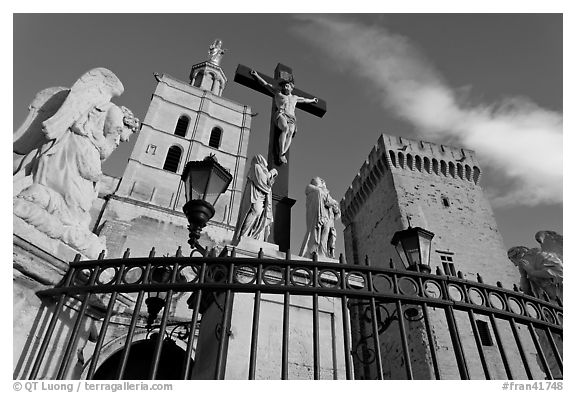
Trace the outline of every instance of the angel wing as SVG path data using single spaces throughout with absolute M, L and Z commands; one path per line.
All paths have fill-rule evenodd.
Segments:
M 94 107 L 102 105 L 109 102 L 114 97 L 121 95 L 124 90 L 122 83 L 113 72 L 104 68 L 95 68 L 82 75 L 74 84 L 71 88 L 69 93 L 62 105 L 56 114 L 43 122 L 43 130 L 47 139 L 55 139 L 64 134 L 75 121 Z
M 553 231 L 547 231 L 543 230 L 536 233 L 535 237 L 536 241 L 540 244 L 542 251 L 546 252 L 550 252 L 556 254 L 563 261 L 563 236 Z
M 23 123 L 13 134 L 13 174 L 16 174 L 26 167 L 26 173 L 29 169 L 29 165 L 33 159 L 33 154 L 29 154 L 46 144 L 48 140 L 42 130 L 42 123 L 54 115 L 59 109 L 69 93 L 69 89 L 62 87 L 51 87 L 38 92 L 29 106 L 29 112 L 27 117 Z
M 43 90 L 36 94 L 33 100 L 29 106 L 29 112 L 27 117 L 23 123 L 13 134 L 13 150 L 15 154 L 24 155 L 44 144 L 47 140 L 41 131 L 43 122 L 53 116 L 59 109 L 69 93 L 69 89 L 62 87 L 52 87 Z

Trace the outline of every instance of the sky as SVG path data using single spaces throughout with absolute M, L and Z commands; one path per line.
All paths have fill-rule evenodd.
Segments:
M 323 177 L 335 200 L 340 200 L 381 133 L 474 149 L 483 169 L 482 185 L 491 204 L 506 247 L 521 245 L 535 247 L 534 234 L 543 228 L 563 233 L 563 150 L 563 22 L 561 14 L 128 14 L 15 14 L 13 18 L 13 125 L 16 130 L 27 114 L 27 107 L 38 90 L 53 86 L 71 86 L 80 75 L 94 67 L 107 67 L 124 83 L 125 92 L 113 102 L 126 106 L 143 120 L 156 83 L 153 73 L 165 73 L 187 82 L 191 66 L 206 59 L 208 46 L 218 37 L 227 49 L 221 65 L 229 80 L 222 96 L 250 107 L 260 114 L 253 118 L 248 156 L 267 153 L 271 99 L 232 81 L 237 64 L 244 64 L 270 76 L 278 62 L 292 67 L 297 87 L 327 101 L 327 112 L 323 119 L 298 111 L 298 133 L 290 149 L 290 196 L 298 201 L 292 210 L 292 250 L 299 250 L 305 230 L 305 187 L 313 176 Z M 120 177 L 136 138 L 121 146 L 104 165 L 105 173 Z M 339 222 L 337 252 L 344 252 L 342 226 Z

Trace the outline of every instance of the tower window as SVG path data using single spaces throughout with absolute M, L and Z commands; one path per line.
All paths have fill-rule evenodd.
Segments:
M 210 136 L 209 142 L 209 146 L 217 149 L 220 147 L 221 141 L 222 131 L 220 128 L 216 127 L 212 129 Z
M 187 116 L 183 115 L 178 120 L 175 130 L 174 134 L 178 136 L 185 137 L 188 127 L 190 119 Z
M 441 260 L 444 261 L 452 262 L 453 260 L 452 256 L 448 255 L 441 255 Z
M 451 262 L 442 262 L 443 267 L 444 271 L 447 276 L 452 276 L 456 277 L 457 275 L 454 264 Z M 441 259 L 444 260 L 443 258 L 446 258 L 443 256 L 441 256 Z M 447 257 L 450 258 L 451 261 L 451 257 Z
M 487 322 L 479 320 L 477 320 L 476 323 L 481 341 L 483 346 L 492 346 L 494 345 L 488 324 Z
M 152 144 L 150 144 L 147 146 L 146 153 L 153 155 L 155 155 L 157 146 Z
M 180 160 L 182 153 L 182 149 L 177 146 L 173 146 L 169 148 L 163 168 L 165 170 L 173 172 L 177 172 Z
M 442 203 L 444 207 L 449 207 L 450 205 L 450 203 L 448 197 L 443 196 L 441 199 L 442 199 Z
M 453 262 L 453 257 L 454 253 L 448 250 L 436 250 L 437 253 L 440 254 L 440 258 L 441 262 L 444 272 L 447 276 L 452 276 L 456 277 L 457 273 Z

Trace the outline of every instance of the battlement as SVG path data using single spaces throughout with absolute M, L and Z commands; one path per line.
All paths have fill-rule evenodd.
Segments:
M 363 164 L 340 202 L 343 223 L 347 225 L 354 214 L 370 194 L 386 171 L 398 173 L 403 171 L 418 172 L 424 175 L 445 177 L 463 181 L 471 184 L 478 185 L 481 175 L 481 170 L 474 151 L 467 149 L 383 134 L 379 138 L 376 145 L 372 148 L 367 159 Z

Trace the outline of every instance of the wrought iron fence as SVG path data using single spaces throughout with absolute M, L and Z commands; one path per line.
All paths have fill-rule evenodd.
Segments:
M 403 368 L 402 378 L 411 379 L 415 377 L 414 367 L 430 369 L 430 378 L 440 379 L 445 376 L 436 342 L 439 335 L 448 336 L 460 379 L 471 379 L 473 365 L 479 363 L 484 379 L 498 378 L 491 370 L 486 354 L 486 337 L 479 327 L 477 319 L 482 316 L 491 328 L 500 362 L 508 379 L 524 378 L 513 373 L 514 366 L 522 367 L 527 378 L 534 379 L 542 372 L 546 379 L 562 378 L 562 304 L 532 297 L 517 291 L 451 276 L 385 268 L 335 263 L 299 260 L 285 260 L 235 257 L 234 250 L 229 257 L 226 252 L 219 257 L 197 258 L 181 257 L 154 257 L 153 251 L 148 258 L 129 258 L 128 252 L 120 259 L 104 259 L 72 262 L 61 284 L 52 289 L 43 291 L 38 295 L 54 301 L 53 313 L 34 356 L 28 378 L 36 379 L 64 308 L 72 299 L 78 304 L 69 336 L 53 378 L 66 378 L 73 353 L 89 308 L 94 306 L 94 297 L 100 298 L 102 311 L 93 353 L 86 363 L 84 377 L 90 379 L 95 378 L 110 321 L 116 311 L 118 296 L 128 294 L 133 300 L 133 308 L 115 374 L 116 379 L 124 379 L 136 328 L 142 325 L 143 303 L 150 292 L 162 292 L 165 302 L 158 324 L 149 326 L 155 333 L 148 378 L 156 380 L 166 335 L 173 333 L 175 324 L 182 329 L 181 337 L 187 340 L 185 357 L 177 374 L 183 379 L 191 379 L 197 334 L 202 325 L 201 317 L 212 302 L 222 299 L 213 379 L 226 379 L 227 348 L 235 295 L 245 293 L 253 295 L 248 372 L 246 378 L 255 380 L 258 376 L 256 366 L 259 342 L 259 327 L 266 316 L 261 313 L 262 295 L 275 293 L 282 303 L 282 337 L 280 345 L 281 369 L 277 378 L 289 379 L 289 363 L 291 300 L 300 295 L 311 299 L 313 371 L 311 377 L 321 379 L 319 312 L 319 298 L 337 299 L 340 308 L 338 320 L 345 378 L 385 379 L 391 375 L 385 368 Z M 191 311 L 191 319 L 174 324 L 172 303 L 176 294 L 189 293 L 188 303 Z M 414 353 L 408 334 L 417 329 L 427 342 L 425 359 L 416 358 L 425 355 Z M 400 348 L 398 364 L 391 364 L 382 348 L 386 340 L 391 340 Z M 465 348 L 462 333 L 462 314 L 468 321 L 476 349 Z M 431 313 L 442 314 L 446 328 L 439 328 Z M 159 268 L 166 274 L 163 283 L 153 278 Z M 515 348 L 506 347 L 506 333 Z M 509 333 L 502 332 L 503 322 Z M 523 332 L 529 332 L 529 337 L 522 336 Z

